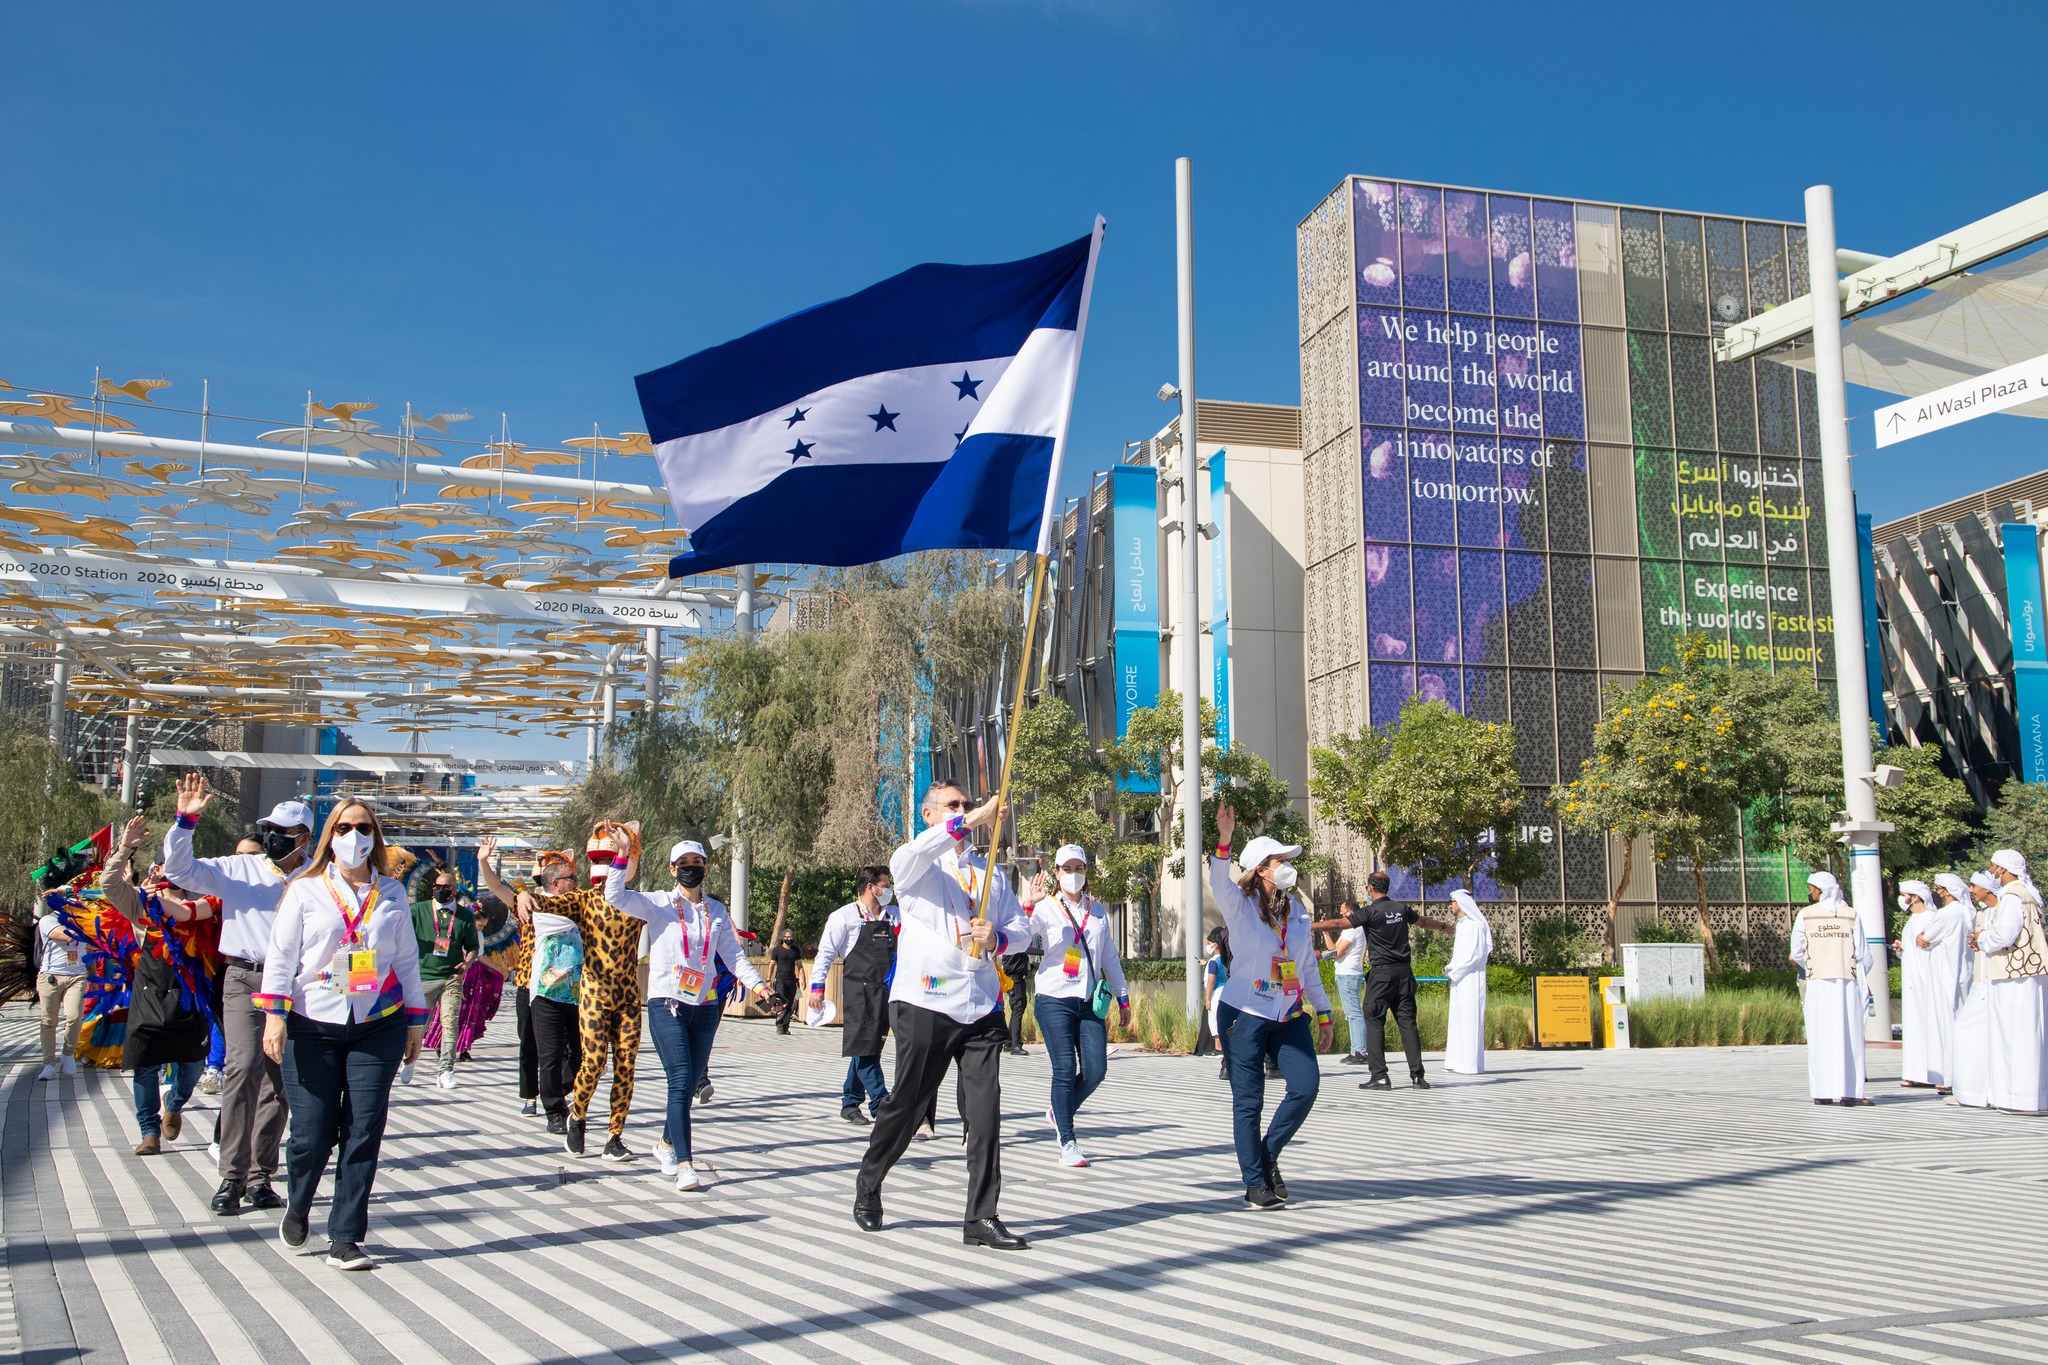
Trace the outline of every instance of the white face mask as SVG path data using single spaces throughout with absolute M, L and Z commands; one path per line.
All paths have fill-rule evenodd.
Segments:
M 1908 896 L 1901 894 L 1897 899 L 1897 903 L 1900 910 L 1907 913 L 1911 914 L 1911 904 Z
M 1283 863 L 1271 869 L 1271 878 L 1273 885 L 1280 891 L 1290 891 L 1298 882 L 1298 873 L 1291 864 Z
M 329 846 L 337 862 L 346 869 L 353 870 L 362 866 L 374 845 L 371 836 L 352 830 L 335 837 Z
M 892 905 L 895 899 L 892 887 L 886 886 L 876 887 L 874 891 L 876 902 L 879 906 L 886 907 Z
M 1060 887 L 1069 895 L 1079 895 L 1086 885 L 1087 878 L 1085 872 L 1079 871 L 1062 871 L 1058 879 Z

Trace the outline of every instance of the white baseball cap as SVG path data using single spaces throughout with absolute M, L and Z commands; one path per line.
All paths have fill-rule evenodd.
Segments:
M 1238 862 L 1241 869 L 1249 871 L 1261 865 L 1266 859 L 1276 856 L 1290 860 L 1301 853 L 1302 845 L 1286 845 L 1271 837 L 1262 835 L 1251 840 L 1239 855 Z
M 304 802 L 289 800 L 275 805 L 261 823 L 283 829 L 301 827 L 311 830 L 315 824 L 312 808 Z
M 1085 864 L 1089 862 L 1088 855 L 1082 847 L 1076 844 L 1066 844 L 1059 848 L 1053 860 L 1055 866 L 1062 867 L 1070 861 L 1079 860 Z
M 686 854 L 693 853 L 708 859 L 708 855 L 703 845 L 695 840 L 682 840 L 673 845 L 669 854 L 668 861 L 672 864 L 677 862 Z

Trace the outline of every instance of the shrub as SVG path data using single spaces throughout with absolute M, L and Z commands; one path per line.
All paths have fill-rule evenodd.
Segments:
M 1641 917 L 1636 922 L 1631 934 L 1631 941 L 1643 943 L 1696 943 L 1700 941 L 1697 924 L 1682 922 L 1673 925 L 1659 918 Z
M 1775 989 L 1714 990 L 1697 999 L 1663 998 L 1630 1005 L 1629 1020 L 1632 1047 L 1775 1045 L 1794 1044 L 1804 1042 L 1802 1006 L 1798 998 Z
M 1597 965 L 1604 957 L 1604 943 L 1566 915 L 1540 917 L 1527 929 L 1525 957 L 1531 967 L 1540 972 L 1553 972 Z

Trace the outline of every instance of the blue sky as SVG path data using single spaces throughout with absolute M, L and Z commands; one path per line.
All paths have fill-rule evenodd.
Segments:
M 1096 211 L 1110 219 L 1069 459 L 1098 468 L 1169 416 L 1152 392 L 1174 373 L 1172 158 L 1196 159 L 1201 391 L 1253 401 L 1297 401 L 1294 224 L 1350 172 L 1796 219 L 1807 183 L 1835 183 L 1843 245 L 1889 253 L 2040 191 L 2038 9 L 1979 4 L 1967 26 L 1917 5 L 1780 3 L 1773 6 L 1226 4 L 964 0 L 858 4 L 748 0 L 705 4 L 11 5 L 0 116 L 13 157 L 0 219 L 0 375 L 24 357 L 273 388 L 286 415 L 302 392 L 510 414 L 527 440 L 639 425 L 631 376 L 922 260 L 1008 260 L 1083 234 Z M 2039 468 L 2048 445 L 2026 419 L 1990 418 L 1857 460 L 1859 494 L 1881 520 Z

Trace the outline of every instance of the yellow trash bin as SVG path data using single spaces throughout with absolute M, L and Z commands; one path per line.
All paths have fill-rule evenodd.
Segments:
M 1611 1049 L 1625 1049 L 1629 1047 L 1628 1016 L 1626 998 L 1626 977 L 1603 976 L 1599 978 L 1603 1008 L 1604 1032 L 1604 1047 Z

